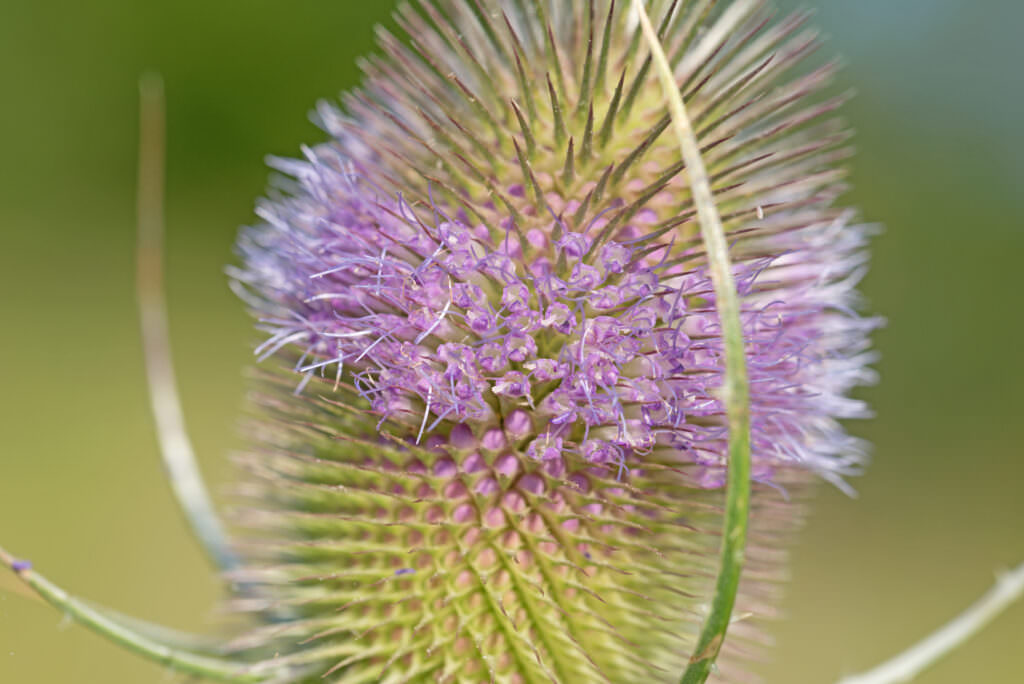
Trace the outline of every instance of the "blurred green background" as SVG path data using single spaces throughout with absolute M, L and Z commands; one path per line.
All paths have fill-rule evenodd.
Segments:
M 249 362 L 250 325 L 221 275 L 237 226 L 246 222 L 266 180 L 265 153 L 295 155 L 300 144 L 322 139 L 305 115 L 315 102 L 356 84 L 355 58 L 372 50 L 372 24 L 386 20 L 393 2 L 338 0 L 216 2 L 0 1 L 0 388 L 0 541 L 74 592 L 147 619 L 195 630 L 216 626 L 217 582 L 186 531 L 163 479 L 147 405 L 133 293 L 133 242 L 138 75 L 150 68 L 164 74 L 168 97 L 168 290 L 175 358 L 191 433 L 214 489 L 223 489 L 231 474 L 225 456 L 237 442 L 235 421 L 243 396 L 242 368 Z M 886 223 L 864 291 L 890 325 L 876 336 L 883 384 L 865 391 L 880 417 L 852 428 L 875 443 L 875 460 L 854 501 L 826 487 L 798 544 L 774 661 L 761 668 L 770 683 L 821 684 L 877 663 L 949 618 L 990 585 L 994 571 L 1024 559 L 1024 426 L 1021 283 L 1024 242 L 1020 189 L 1024 178 L 1023 4 L 1017 0 L 818 0 L 817 24 L 832 36 L 828 49 L 848 58 L 842 84 L 860 92 L 846 112 L 858 132 L 853 195 L 867 220 Z M 136 683 L 178 680 L 75 627 L 67 627 L 53 610 L 17 595 L 8 575 L 0 579 L 0 682 Z M 981 636 L 919 679 L 924 684 L 1024 682 L 1024 605 L 1018 605 Z

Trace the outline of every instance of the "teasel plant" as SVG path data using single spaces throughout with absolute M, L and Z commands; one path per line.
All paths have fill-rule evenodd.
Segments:
M 869 231 L 842 202 L 850 134 L 836 113 L 847 96 L 828 94 L 838 63 L 810 64 L 820 42 L 805 13 L 780 18 L 758 0 L 417 0 L 396 11 L 405 39 L 380 31 L 381 55 L 365 61 L 363 86 L 314 113 L 329 140 L 271 164 L 280 174 L 254 225 L 241 231 L 229 277 L 260 333 L 235 504 L 224 524 L 196 468 L 175 387 L 162 289 L 162 91 L 158 78 L 144 78 L 139 193 L 139 296 L 152 405 L 171 485 L 196 536 L 224 576 L 228 607 L 248 617 L 249 627 L 233 634 L 197 638 L 141 623 L 72 596 L 2 548 L 0 559 L 46 601 L 108 639 L 185 675 L 225 682 L 661 682 L 748 681 L 748 664 L 771 654 L 765 622 L 776 614 L 790 540 L 820 482 L 849 491 L 867 450 L 840 422 L 869 415 L 849 391 L 873 380 L 869 336 L 880 320 L 862 314 L 856 287 L 866 268 Z M 845 684 L 905 682 L 972 634 L 1024 591 L 1023 565 L 954 621 L 893 660 Z

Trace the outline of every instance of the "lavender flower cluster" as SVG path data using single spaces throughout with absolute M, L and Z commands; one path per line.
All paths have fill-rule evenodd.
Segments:
M 350 161 L 328 146 L 310 151 L 307 162 L 280 162 L 302 184 L 299 196 L 260 209 L 267 224 L 248 233 L 239 245 L 248 267 L 237 279 L 268 298 L 259 304 L 269 337 L 256 351 L 266 358 L 288 343 L 301 347 L 299 393 L 315 374 L 350 372 L 354 389 L 384 421 L 397 416 L 418 417 L 417 444 L 443 424 L 501 425 L 502 415 L 515 416 L 514 433 L 529 441 L 525 452 L 531 459 L 558 460 L 566 450 L 593 464 L 616 464 L 620 476 L 658 444 L 680 450 L 702 467 L 700 486 L 715 488 L 724 484 L 727 428 L 719 422 L 724 355 L 710 279 L 700 260 L 700 245 L 677 251 L 671 239 L 649 240 L 646 233 L 658 216 L 648 209 L 611 239 L 599 240 L 610 219 L 600 215 L 574 232 L 555 214 L 574 213 L 581 203 L 553 197 L 550 222 L 518 238 L 509 224 L 498 242 L 486 227 L 432 206 L 433 223 L 424 223 L 400 196 L 394 199 L 362 177 Z M 865 234 L 839 218 L 828 226 L 811 226 L 771 240 L 775 254 L 740 262 L 736 268 L 751 383 L 752 437 L 756 479 L 769 482 L 778 465 L 800 465 L 840 484 L 860 461 L 861 444 L 846 435 L 836 420 L 866 416 L 865 404 L 845 396 L 852 386 L 870 381 L 866 336 L 878 322 L 857 316 L 855 284 L 862 275 Z

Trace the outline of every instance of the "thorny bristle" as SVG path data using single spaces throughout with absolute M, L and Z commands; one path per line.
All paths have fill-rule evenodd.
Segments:
M 267 621 L 234 644 L 240 652 L 315 666 L 317 682 L 426 681 L 577 682 L 676 681 L 690 653 L 716 571 L 727 432 L 719 396 L 724 354 L 692 198 L 648 56 L 626 3 L 609 0 L 416 0 L 397 11 L 407 43 L 381 30 L 383 56 L 365 62 L 366 84 L 344 98 L 344 111 L 322 103 L 316 113 L 331 140 L 277 166 L 297 181 L 291 195 L 260 206 L 264 224 L 242 231 L 234 280 L 268 337 L 256 352 L 282 362 L 261 375 L 241 492 L 249 502 L 240 512 L 248 564 L 236 576 L 248 589 L 236 604 Z M 867 415 L 847 391 L 871 378 L 867 337 L 878 321 L 858 317 L 855 286 L 863 271 L 866 230 L 833 203 L 844 187 L 845 128 L 830 116 L 843 98 L 817 99 L 836 66 L 797 70 L 819 42 L 800 14 L 776 24 L 763 3 L 712 45 L 707 36 L 722 12 L 713 0 L 654 0 L 649 7 L 693 119 L 732 250 L 750 371 L 754 482 L 750 558 L 737 610 L 756 617 L 772 615 L 785 547 L 813 473 L 845 488 L 844 477 L 857 471 L 864 449 L 837 421 Z M 716 678 L 744 678 L 743 661 L 761 656 L 763 637 L 753 619 L 732 626 Z

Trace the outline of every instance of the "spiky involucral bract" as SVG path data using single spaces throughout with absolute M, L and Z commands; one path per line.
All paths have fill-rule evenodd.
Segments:
M 276 166 L 295 179 L 283 194 L 259 208 L 265 223 L 242 232 L 236 284 L 269 336 L 257 353 L 285 360 L 287 371 L 264 378 L 248 467 L 246 524 L 252 528 L 244 605 L 271 622 L 236 644 L 310 666 L 313 675 L 338 682 L 415 681 L 595 682 L 674 681 L 686 664 L 714 576 L 727 434 L 720 398 L 724 352 L 692 200 L 651 63 L 625 3 L 606 0 L 422 0 L 398 10 L 411 47 L 382 31 L 383 57 L 365 63 L 366 85 L 346 98 L 343 112 L 324 104 L 317 116 L 332 140 Z M 713 46 L 702 37 L 718 15 L 710 0 L 663 1 L 650 7 L 691 112 L 732 247 L 749 363 L 755 484 L 749 569 L 737 610 L 761 615 L 771 610 L 771 583 L 780 565 L 777 536 L 792 527 L 798 515 L 784 493 L 799 493 L 809 471 L 836 482 L 858 465 L 863 449 L 836 422 L 866 413 L 846 392 L 867 378 L 866 335 L 876 323 L 853 312 L 866 232 L 832 204 L 842 189 L 845 131 L 830 115 L 842 98 L 809 101 L 831 78 L 835 65 L 797 71 L 818 43 L 799 15 L 774 24 L 761 6 Z M 731 629 L 722 671 L 758 637 L 743 621 Z

